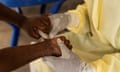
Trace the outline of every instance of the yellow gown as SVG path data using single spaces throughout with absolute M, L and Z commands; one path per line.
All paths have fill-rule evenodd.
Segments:
M 72 14 L 76 14 L 78 17 L 80 21 L 80 23 L 73 25 L 69 25 L 68 28 L 70 31 L 70 32 L 62 34 L 63 35 L 67 37 L 70 41 L 73 46 L 73 52 L 77 54 L 80 58 L 89 63 L 95 68 L 96 72 L 120 72 L 120 52 L 119 54 L 120 48 L 120 11 L 120 0 L 85 0 L 85 4 L 81 5 L 78 5 L 76 9 L 74 10 L 69 10 L 68 13 Z M 34 66 L 36 68 L 37 72 L 53 72 L 52 69 L 43 62 L 42 59 L 41 60 L 33 61 L 35 62 L 31 63 L 33 67 Z

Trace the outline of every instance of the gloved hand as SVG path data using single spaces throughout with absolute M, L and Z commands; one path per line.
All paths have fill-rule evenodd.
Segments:
M 76 26 L 78 26 L 76 25 L 80 23 L 80 20 L 78 16 L 74 14 L 70 13 L 62 13 L 60 14 L 56 14 L 47 16 L 46 14 L 46 16 L 44 15 L 42 16 L 40 21 L 42 25 L 41 28 L 38 26 L 39 28 L 39 34 L 45 39 L 53 38 L 55 36 L 60 32 L 64 30 L 65 28 L 66 30 L 68 26 L 73 26 L 71 27 Z M 36 31 L 38 31 L 37 28 Z
M 79 57 L 73 53 L 73 52 L 68 49 L 66 45 L 64 45 L 64 43 L 59 39 L 57 40 L 59 47 L 60 47 L 62 52 L 62 56 L 58 58 L 59 57 L 51 57 L 53 56 L 49 57 L 44 57 L 43 59 L 54 71 L 55 72 L 94 72 L 94 69 L 92 68 L 93 67 L 83 61 L 79 59 Z
M 49 18 L 51 22 L 52 28 L 49 34 L 49 37 L 52 38 L 58 33 L 61 31 L 62 31 L 67 28 L 67 27 L 69 23 L 69 15 L 63 13 L 61 14 L 56 14 L 49 16 Z
M 49 29 L 49 33 L 47 35 L 44 31 L 43 33 L 43 30 L 39 30 L 39 34 L 43 37 L 41 38 L 47 39 L 52 38 L 57 34 L 67 28 L 67 27 L 69 23 L 69 15 L 67 14 L 61 13 L 63 14 L 56 14 L 48 16 L 48 19 L 51 21 L 47 21 L 44 23 L 48 24 L 47 23 L 51 25 L 51 29 L 50 31 L 49 26 L 47 26 L 45 27 Z M 44 20 L 43 19 L 43 21 L 44 21 Z
M 69 13 L 62 13 L 60 14 L 56 14 L 49 16 L 50 22 L 51 20 L 52 29 L 49 34 L 49 37 L 52 38 L 57 34 L 65 29 L 67 29 L 67 27 L 78 27 L 76 26 L 80 24 L 80 20 L 79 16 L 75 15 L 77 14 Z

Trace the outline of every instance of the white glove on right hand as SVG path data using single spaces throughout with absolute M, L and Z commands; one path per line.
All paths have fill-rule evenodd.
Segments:
M 63 14 L 56 14 L 49 16 L 52 26 L 52 29 L 49 35 L 50 37 L 51 38 L 52 38 L 59 32 L 65 29 L 65 27 L 66 29 L 69 23 L 69 15 L 67 14 L 61 13 Z
M 77 14 L 69 13 L 62 13 L 60 14 L 56 14 L 49 16 L 49 18 L 51 22 L 53 28 L 52 29 L 49 35 L 50 37 L 51 38 L 52 38 L 58 33 L 62 31 L 68 27 L 68 26 L 71 27 L 76 27 L 80 24 L 80 20 L 79 16 L 75 15 Z
M 76 27 L 80 24 L 80 20 L 79 16 L 75 15 L 77 14 L 69 13 L 60 13 L 62 14 L 58 14 L 50 15 L 49 18 L 51 22 L 52 28 L 52 29 L 49 34 L 49 35 L 46 34 L 41 31 L 39 31 L 40 35 L 45 39 L 54 38 L 52 37 L 56 36 L 56 34 L 57 34 L 65 29 L 67 29 L 67 27 Z

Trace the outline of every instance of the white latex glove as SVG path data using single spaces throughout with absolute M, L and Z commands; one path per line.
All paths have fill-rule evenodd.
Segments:
M 52 28 L 52 29 L 49 34 L 47 34 L 39 30 L 39 32 L 40 36 L 44 39 L 49 39 L 54 37 L 58 32 L 62 31 L 68 26 L 69 22 L 69 18 L 70 18 L 69 14 L 65 14 L 63 13 L 61 14 L 56 14 L 49 16 L 50 22 L 51 20 Z
M 50 38 L 54 37 L 56 34 L 64 30 L 65 28 L 66 30 L 68 26 L 71 27 L 71 26 L 74 27 L 72 26 L 76 27 L 77 27 L 77 26 L 80 22 L 79 16 L 75 15 L 77 14 L 69 13 L 62 13 L 60 14 L 56 14 L 49 16 L 52 26 L 53 27 L 49 35 Z
M 93 68 L 91 68 L 93 67 L 83 61 L 79 59 L 80 58 L 76 55 L 65 46 L 63 42 L 59 39 L 58 40 L 58 44 L 60 47 L 62 52 L 62 56 L 60 57 L 51 57 L 53 56 L 49 57 L 45 57 L 43 58 L 46 63 L 56 72 L 95 72 Z
M 56 14 L 49 16 L 52 26 L 52 29 L 49 35 L 51 39 L 53 37 L 57 34 L 57 33 L 63 30 L 68 26 L 69 22 L 69 15 L 67 14 L 62 13 L 60 14 Z
M 75 14 L 71 13 L 59 13 L 61 14 L 56 14 L 49 16 L 49 18 L 51 22 L 52 26 L 52 30 L 50 31 L 49 35 L 46 34 L 41 31 L 39 31 L 39 33 L 43 38 L 47 39 L 52 38 L 57 34 L 65 29 L 67 29 L 68 26 L 72 27 L 70 26 L 74 27 L 72 26 L 76 27 L 77 27 L 77 26 L 80 22 L 80 21 L 79 17 Z

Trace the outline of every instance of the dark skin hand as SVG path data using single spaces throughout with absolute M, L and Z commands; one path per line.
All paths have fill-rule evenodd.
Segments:
M 46 40 L 43 42 L 31 45 L 17 46 L 10 48 L 12 47 L 3 48 L 5 49 L 0 50 L 0 72 L 9 72 L 18 68 L 38 58 L 45 56 L 61 56 L 61 52 L 56 40 L 58 39 L 56 38 L 52 39 Z M 50 21 L 47 15 L 38 16 L 36 17 L 32 17 L 28 18 L 22 15 L 21 15 L 1 4 L 0 5 L 0 20 L 2 20 L 8 22 L 13 23 L 20 28 L 24 29 L 31 37 L 38 39 L 40 38 L 40 36 L 38 32 L 38 30 L 40 30 L 46 33 L 49 33 L 50 29 L 51 31 L 51 26 Z M 71 47 L 70 42 L 63 37 L 60 37 L 64 42 L 67 47 L 71 49 Z
M 46 56 L 54 56 L 58 57 L 62 55 L 61 52 L 61 51 L 57 43 L 57 39 L 59 38 L 52 38 L 54 39 L 50 39 L 43 42 L 31 45 L 20 46 L 18 47 L 8 48 L 10 47 L 0 50 L 0 72 L 9 72 L 18 68 L 38 58 Z M 67 47 L 71 49 L 73 47 L 71 46 L 69 41 L 64 38 L 66 37 L 60 37 L 60 39 L 64 42 Z
M 40 30 L 48 34 L 50 31 L 52 26 L 51 25 L 50 21 L 48 17 L 48 15 L 43 15 L 35 17 L 32 17 L 28 18 L 23 15 L 21 15 L 17 13 L 9 8 L 0 3 L 0 20 L 2 20 L 8 22 L 13 23 L 17 26 L 24 29 L 31 37 L 38 39 L 40 38 L 40 36 L 38 32 L 38 30 Z M 84 0 L 81 0 L 81 3 L 79 4 L 84 4 Z
M 34 17 L 30 18 L 29 18 L 22 24 L 21 28 L 23 28 L 30 36 L 34 38 L 39 39 L 40 37 L 38 30 L 40 30 L 45 33 L 48 34 L 50 31 L 52 27 L 49 19 L 47 14 L 45 14 L 43 15 Z
M 23 15 L 17 13 L 11 9 L 7 7 L 0 3 L 0 20 L 6 21 L 7 22 L 12 23 L 19 27 L 20 28 L 24 29 L 30 36 L 36 39 L 39 39 L 40 37 L 39 32 L 38 34 L 38 30 L 42 30 L 40 31 L 44 32 L 48 34 L 51 29 L 51 26 L 50 21 L 47 14 L 46 15 L 42 15 L 34 17 L 26 17 Z

